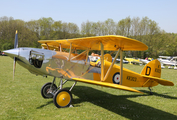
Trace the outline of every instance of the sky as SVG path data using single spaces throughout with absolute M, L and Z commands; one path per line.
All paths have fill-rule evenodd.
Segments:
M 69 23 L 69 22 L 77 24 L 80 27 L 82 23 L 88 21 L 92 22 L 96 22 L 100 21 L 103 22 L 109 18 L 114 20 L 115 23 L 130 16 L 130 18 L 138 17 L 141 19 L 146 16 L 150 19 L 156 22 L 161 29 L 169 33 L 177 33 L 177 0 L 0 0 L 0 17 L 6 16 L 8 17 L 12 17 L 15 19 L 20 19 L 26 22 L 32 20 L 37 20 L 43 17 L 51 17 L 55 21 L 60 21 Z

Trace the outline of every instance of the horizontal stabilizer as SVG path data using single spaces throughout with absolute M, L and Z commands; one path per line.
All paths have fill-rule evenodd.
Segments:
M 98 81 L 91 80 L 85 79 L 75 78 L 73 78 L 71 79 L 77 81 L 91 84 L 98 85 L 106 87 L 109 87 L 119 89 L 128 91 L 140 93 L 144 94 L 144 93 L 139 91 L 132 88 L 121 85 L 110 83 Z
M 170 81 L 159 78 L 150 76 L 142 75 L 144 77 L 148 78 L 157 82 L 162 85 L 167 86 L 174 86 L 174 83 Z

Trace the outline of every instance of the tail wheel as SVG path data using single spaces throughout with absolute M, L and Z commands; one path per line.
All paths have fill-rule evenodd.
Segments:
M 72 95 L 70 91 L 65 89 L 60 89 L 60 90 L 56 92 L 53 98 L 53 101 L 56 107 L 60 108 L 69 107 L 72 101 Z
M 51 90 L 50 88 L 52 84 L 51 82 L 48 83 L 44 84 L 41 89 L 41 94 L 43 98 L 53 98 L 53 95 L 50 93 L 48 92 L 54 92 L 57 88 L 57 87 L 54 83 Z

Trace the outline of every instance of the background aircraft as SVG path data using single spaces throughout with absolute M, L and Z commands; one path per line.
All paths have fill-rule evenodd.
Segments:
M 153 58 L 148 58 L 148 57 L 144 59 L 138 59 L 144 64 L 146 64 L 153 60 Z
M 176 61 L 177 57 L 163 56 L 159 56 L 158 60 L 161 62 L 163 68 L 165 68 L 164 64 L 165 65 L 167 65 L 169 69 L 172 69 L 174 65 L 174 69 L 177 69 L 176 67 L 177 63 Z
M 125 58 L 127 57 L 123 58 L 129 62 L 129 64 L 137 64 L 142 65 L 143 64 L 139 59 L 131 58 Z
M 123 60 L 124 65 L 125 64 L 128 64 L 129 62 L 125 60 Z M 120 63 L 120 59 L 117 58 L 116 61 L 116 63 Z M 114 60 L 114 58 L 111 59 Z
M 144 44 L 136 40 L 121 36 L 113 35 L 105 36 L 101 36 L 81 38 L 62 40 L 41 40 L 39 41 L 44 49 L 32 48 L 23 48 L 25 47 L 18 48 L 18 35 L 16 30 L 14 49 L 4 51 L 6 54 L 14 59 L 14 74 L 15 72 L 16 61 L 17 62 L 32 73 L 37 75 L 48 76 L 54 76 L 53 82 L 49 82 L 43 85 L 41 89 L 41 95 L 45 98 L 53 98 L 54 103 L 56 107 L 60 108 L 65 107 L 70 107 L 72 100 L 72 96 L 71 92 L 77 82 L 81 82 L 103 86 L 134 92 L 143 93 L 130 87 L 147 87 L 150 89 L 150 93 L 152 93 L 150 88 L 159 84 L 166 86 L 171 86 L 175 85 L 170 81 L 166 80 L 160 78 L 161 74 L 161 66 L 159 60 L 154 60 L 148 63 L 142 70 L 141 74 L 131 71 L 127 69 L 123 68 L 123 51 L 128 51 L 133 50 L 135 51 L 146 50 L 149 48 Z M 101 52 L 100 60 L 99 65 L 91 63 L 88 56 L 90 50 L 100 50 Z M 112 58 L 110 54 L 104 54 L 104 50 L 113 51 L 117 51 L 117 52 L 112 63 Z M 70 89 L 66 89 L 62 86 L 69 80 L 74 81 L 74 82 Z M 120 66 L 116 65 L 115 61 L 120 54 Z M 56 82 L 56 78 L 60 78 L 60 83 L 57 87 Z M 84 50 L 79 55 L 77 52 L 77 50 Z M 64 52 L 64 49 L 69 49 L 69 52 Z M 64 77 L 65 81 L 62 81 Z

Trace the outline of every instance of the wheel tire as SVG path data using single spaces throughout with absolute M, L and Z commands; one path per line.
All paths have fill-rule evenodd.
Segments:
M 69 107 L 71 103 L 73 98 L 72 99 L 72 95 L 70 91 L 65 89 L 61 89 L 59 90 L 55 93 L 55 94 L 53 98 L 53 101 L 56 107 L 58 108 L 62 108 Z
M 53 95 L 49 93 L 50 94 L 47 93 L 49 90 L 52 83 L 51 82 L 47 82 L 49 83 L 44 84 L 41 89 L 41 93 L 42 97 L 46 99 L 51 98 L 53 98 Z M 57 88 L 57 87 L 54 83 L 53 85 L 53 90 L 56 90 Z

